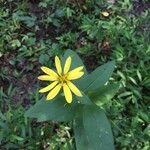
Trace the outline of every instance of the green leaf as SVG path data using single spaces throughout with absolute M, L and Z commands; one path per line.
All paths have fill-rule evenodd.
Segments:
M 4 114 L 0 111 L 0 119 L 4 121 L 8 120 L 7 119 Z
M 25 116 L 32 118 L 37 118 L 39 122 L 40 121 L 45 121 L 49 120 L 58 121 L 69 121 L 73 119 L 75 112 L 76 105 L 74 104 L 66 104 L 63 98 L 62 97 L 58 97 L 51 101 L 46 101 L 44 98 L 39 101 L 25 113 Z
M 39 58 L 39 61 L 42 65 L 47 63 L 48 61 L 49 63 L 49 56 L 46 54 L 41 54 Z
M 77 150 L 114 150 L 113 138 L 111 128 L 106 116 L 102 109 L 99 108 L 99 107 L 92 105 L 86 105 L 79 109 L 78 114 L 74 122 L 74 126 L 75 138 Z
M 78 103 L 85 104 L 89 104 L 89 105 L 93 104 L 89 97 L 83 93 L 82 92 L 83 96 L 81 97 L 76 96 L 76 98 L 78 101 Z
M 90 98 L 96 105 L 101 106 L 104 104 L 108 103 L 115 95 L 118 90 L 119 90 L 120 85 L 119 83 L 115 83 L 113 84 L 109 84 L 100 88 L 99 88 L 95 91 L 89 93 L 89 96 Z
M 84 91 L 89 91 L 97 89 L 101 87 L 108 81 L 112 74 L 115 67 L 115 62 L 113 61 L 111 61 L 101 66 L 96 69 L 89 75 L 85 78 L 84 79 L 81 84 L 86 83 L 84 82 L 88 81 L 88 85 L 87 82 L 84 87 Z

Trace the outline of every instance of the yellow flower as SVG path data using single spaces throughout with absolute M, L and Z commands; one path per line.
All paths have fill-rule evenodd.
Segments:
M 71 81 L 79 78 L 84 74 L 83 70 L 83 66 L 80 66 L 70 71 L 71 62 L 71 58 L 70 56 L 67 58 L 63 69 L 62 68 L 60 60 L 56 55 L 55 60 L 55 64 L 57 72 L 57 73 L 51 69 L 47 67 L 43 66 L 42 65 L 41 70 L 47 75 L 42 75 L 37 78 L 40 80 L 46 81 L 50 81 L 53 83 L 51 83 L 47 86 L 39 90 L 40 93 L 49 92 L 47 96 L 47 100 L 51 100 L 52 99 L 58 94 L 62 87 L 67 102 L 70 103 L 72 102 L 72 92 L 76 95 L 80 97 L 82 96 L 81 92 L 79 90 Z

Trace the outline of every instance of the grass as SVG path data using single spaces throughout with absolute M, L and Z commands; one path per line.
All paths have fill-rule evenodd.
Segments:
M 41 65 L 46 65 L 53 68 L 53 59 L 55 55 L 61 56 L 67 49 L 71 49 L 77 52 L 83 59 L 89 71 L 93 70 L 98 66 L 110 60 L 115 60 L 118 64 L 110 82 L 116 81 L 121 82 L 122 86 L 120 90 L 110 103 L 105 106 L 106 111 L 112 125 L 116 149 L 127 150 L 150 150 L 150 94 L 150 69 L 149 65 L 150 57 L 150 35 L 149 28 L 150 12 L 149 8 L 150 4 L 148 0 L 138 1 L 132 1 L 126 0 L 113 3 L 98 0 L 92 1 L 75 1 L 71 0 L 65 1 L 54 0 L 52 1 L 48 0 L 16 1 L 1 1 L 0 18 L 0 109 L 0 145 L 1 149 L 22 149 L 33 150 L 50 149 L 54 149 L 68 150 L 73 149 L 74 145 L 73 133 L 69 124 L 59 124 L 55 122 L 51 122 L 37 123 L 36 120 L 31 120 L 24 117 L 24 112 L 33 104 L 41 98 L 37 91 L 39 84 L 36 78 L 39 74 L 39 69 Z M 109 13 L 108 17 L 103 15 L 104 10 Z

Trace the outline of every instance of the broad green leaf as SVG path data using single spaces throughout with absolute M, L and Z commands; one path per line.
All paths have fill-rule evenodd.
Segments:
M 78 101 L 78 103 L 85 104 L 89 104 L 89 105 L 93 104 L 89 97 L 83 93 L 82 92 L 83 96 L 81 97 L 76 96 L 76 98 Z
M 92 105 L 86 105 L 79 109 L 77 117 L 75 118 L 74 125 L 75 138 L 77 150 L 114 150 L 113 137 L 110 125 L 104 112 L 99 107 Z
M 91 82 L 90 77 L 90 75 L 86 74 L 88 75 L 84 75 L 81 80 L 80 79 L 78 83 L 77 81 L 77 85 L 80 89 L 81 90 L 84 92 L 86 92 L 85 89 L 89 86 Z M 75 83 L 76 83 L 76 82 L 75 81 Z
M 101 106 L 104 104 L 108 103 L 115 95 L 118 90 L 119 90 L 120 85 L 119 83 L 115 83 L 113 84 L 109 84 L 100 88 L 99 88 L 96 90 L 89 93 L 89 96 L 90 98 L 96 105 Z
M 47 101 L 44 99 L 42 99 L 39 101 L 25 113 L 25 116 L 32 118 L 37 118 L 39 122 L 40 121 L 45 121 L 49 120 L 58 121 L 69 121 L 73 119 L 75 112 L 75 106 L 77 105 L 73 104 L 67 104 L 62 97 L 58 97 L 51 101 Z
M 79 150 L 90 150 L 89 143 L 89 141 L 86 135 L 83 122 L 83 107 L 81 106 L 82 107 L 78 107 L 77 115 L 73 123 L 74 127 L 75 140 L 76 144 L 76 149 Z
M 112 74 L 115 67 L 115 62 L 113 61 L 111 61 L 101 66 L 96 69 L 82 81 L 80 82 L 83 82 L 79 84 L 81 84 L 86 83 L 84 82 L 88 81 L 88 85 L 87 82 L 84 87 L 81 88 L 85 88 L 82 90 L 85 91 L 85 92 L 97 89 L 101 87 L 108 81 Z

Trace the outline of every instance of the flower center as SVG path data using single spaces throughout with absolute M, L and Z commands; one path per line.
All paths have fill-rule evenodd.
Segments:
M 59 82 L 62 84 L 67 82 L 67 76 L 66 75 L 62 75 L 60 76 L 59 77 Z

